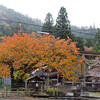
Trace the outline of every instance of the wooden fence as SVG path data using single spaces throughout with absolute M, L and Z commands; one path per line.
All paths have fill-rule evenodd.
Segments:
M 4 89 L 0 90 L 0 97 L 11 97 L 15 96 L 13 97 L 18 96 L 22 97 L 25 96 L 33 96 L 31 95 L 35 94 L 35 92 L 32 88 L 25 90 L 25 88 L 14 88 L 10 90 L 6 89 Z M 41 93 L 43 92 L 39 93 L 39 94 L 43 94 Z

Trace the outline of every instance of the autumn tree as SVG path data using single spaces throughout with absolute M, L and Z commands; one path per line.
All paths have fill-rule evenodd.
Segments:
M 13 88 L 14 78 L 14 71 L 21 70 L 23 70 L 22 77 L 26 74 L 25 73 L 29 72 L 33 70 L 33 66 L 38 63 L 40 55 L 39 47 L 37 47 L 41 44 L 38 44 L 36 36 L 32 35 L 30 35 L 22 33 L 23 34 L 19 33 L 18 34 L 14 34 L 12 37 L 8 36 L 7 38 L 7 36 L 3 37 L 2 38 L 4 42 L 0 43 L 0 49 L 1 47 L 0 52 L 1 52 L 0 55 L 0 62 L 2 65 L 3 66 L 7 65 L 6 68 L 7 69 L 11 70 L 9 72 L 9 73 L 11 77 L 12 85 Z
M 11 36 L 6 37 L 8 36 L 0 37 L 4 40 L 2 41 L 4 42 L 0 43 L 0 61 L 2 73 L 7 71 L 7 75 L 10 75 L 12 80 L 12 86 L 13 88 L 14 76 L 14 71 L 22 70 L 21 71 L 20 75 L 22 78 L 25 74 L 30 72 L 30 73 L 36 68 L 41 68 L 45 65 L 47 66 L 49 70 L 55 69 L 56 70 L 63 75 L 61 76 L 69 79 L 70 80 L 77 80 L 78 78 L 78 73 L 80 70 L 80 66 L 81 60 L 78 52 L 78 48 L 76 48 L 76 44 L 75 42 L 71 42 L 71 40 L 68 36 L 67 39 L 68 40 L 56 38 L 54 36 L 50 35 L 38 35 L 34 33 L 28 35 L 28 34 L 23 33 L 19 32 L 20 33 L 14 34 L 11 38 Z M 3 67 L 4 66 L 6 67 Z

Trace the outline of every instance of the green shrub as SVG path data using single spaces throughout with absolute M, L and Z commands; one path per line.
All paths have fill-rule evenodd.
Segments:
M 55 89 L 55 95 L 57 95 L 57 90 L 58 92 L 58 96 L 65 96 L 65 94 L 62 90 L 58 89 L 59 90 Z M 53 94 L 54 89 L 53 88 L 49 88 L 47 94 L 49 94 L 49 96 L 52 96 Z
M 53 94 L 53 88 L 49 88 L 48 91 L 49 96 L 52 96 Z
M 58 89 L 58 96 L 65 96 L 65 93 L 61 90 Z M 56 96 L 57 94 L 57 89 L 56 91 Z

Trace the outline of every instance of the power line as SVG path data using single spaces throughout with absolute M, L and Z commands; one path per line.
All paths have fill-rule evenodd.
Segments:
M 15 21 L 6 19 L 0 19 L 0 20 L 12 22 L 18 23 L 22 24 L 29 25 L 37 26 L 42 28 L 42 26 L 40 25 L 35 24 L 25 23 L 19 21 Z M 88 33 L 84 32 L 79 32 L 82 30 L 76 30 L 78 31 L 74 30 L 70 30 L 73 32 L 79 33 L 80 34 L 89 35 L 93 36 L 92 35 L 94 36 L 95 34 Z M 34 30 L 29 30 L 27 31 L 26 29 L 22 28 L 22 30 L 24 30 L 25 32 L 25 30 L 28 32 L 32 32 Z M 19 29 L 17 27 L 13 27 L 9 26 L 12 28 L 14 28 Z M 1 26 L 5 27 L 7 26 L 0 25 Z M 45 27 L 46 28 L 48 28 L 48 27 L 49 26 Z M 98 36 L 100 36 L 99 34 Z M 50 29 L 51 28 L 49 28 L 49 29 Z M 59 29 L 58 28 L 58 30 L 59 30 Z
M 93 34 L 85 32 L 80 32 L 73 30 L 70 31 L 75 32 L 81 34 L 92 35 L 96 35 L 94 34 Z
M 32 32 L 33 31 L 34 33 L 34 30 L 27 30 L 23 28 L 21 30 L 27 31 L 28 32 Z M 20 30 L 20 28 L 16 27 L 12 26 L 14 27 L 10 26 L 10 28 L 15 29 L 13 28 Z M 2 27 L 3 27 L 7 28 L 8 27 L 4 25 L 0 25 Z
M 22 32 L 23 31 L 26 33 L 35 32 L 37 31 L 31 30 L 27 30 L 22 28 Z M 13 28 L 18 29 L 20 28 L 14 27 L 10 27 Z M 79 38 L 86 39 L 85 37 L 81 37 Z M 5 27 L 7 26 L 0 25 L 1 26 Z M 92 39 L 90 40 L 94 40 L 96 39 Z M 76 38 L 78 37 L 77 35 Z M 91 35 L 90 33 L 89 35 Z M 12 33 L 11 32 L 11 34 L 12 34 Z M 83 33 L 82 32 L 82 34 L 83 34 Z M 86 35 L 86 34 L 85 33 L 85 35 Z M 99 36 L 100 36 L 100 35 L 99 34 Z
M 0 20 L 12 22 L 20 23 L 21 24 L 32 25 L 40 27 L 43 27 L 41 25 L 33 24 L 20 22 L 21 21 L 16 21 L 5 19 L 0 19 Z
M 25 33 L 29 33 L 32 32 L 30 33 L 34 32 L 38 33 L 38 31 L 27 30 L 23 29 L 22 28 L 22 32 L 24 30 Z M 82 39 L 86 39 L 88 38 L 80 37 Z M 95 39 L 89 39 L 92 40 L 97 40 Z M 14 28 L 18 29 L 19 28 L 13 27 Z M 77 37 L 78 36 L 74 37 L 77 38 Z M 7 26 L 2 26 L 5 27 Z M 12 32 L 11 34 L 13 34 Z M 1 25 L 0 24 L 0 26 L 1 26 Z

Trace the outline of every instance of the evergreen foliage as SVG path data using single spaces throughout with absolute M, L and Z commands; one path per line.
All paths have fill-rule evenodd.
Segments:
M 91 39 L 90 38 L 86 38 L 84 45 L 88 47 L 94 46 L 93 45 L 93 43 Z
M 42 31 L 45 32 L 53 33 L 53 18 L 51 14 L 49 12 L 46 16 L 45 21 L 44 25 L 43 23 Z
M 94 45 L 94 51 L 99 52 L 100 52 L 100 43 L 98 42 L 97 41 Z
M 75 42 L 77 42 L 76 47 L 81 49 L 80 50 L 80 51 L 84 51 L 84 40 L 80 37 L 75 37 Z
M 95 41 L 95 42 L 99 42 L 100 44 L 100 29 L 98 28 L 96 32 L 94 37 Z
M 71 34 L 70 36 L 71 32 L 70 21 L 68 19 L 68 15 L 65 8 L 63 7 L 61 7 L 60 12 L 59 10 L 58 16 L 56 20 L 55 30 L 55 34 L 53 34 L 57 37 L 60 37 L 62 39 L 66 39 L 67 34 L 70 38 Z
M 100 52 L 100 29 L 98 27 L 96 34 L 95 32 L 94 41 L 94 51 L 99 52 Z

